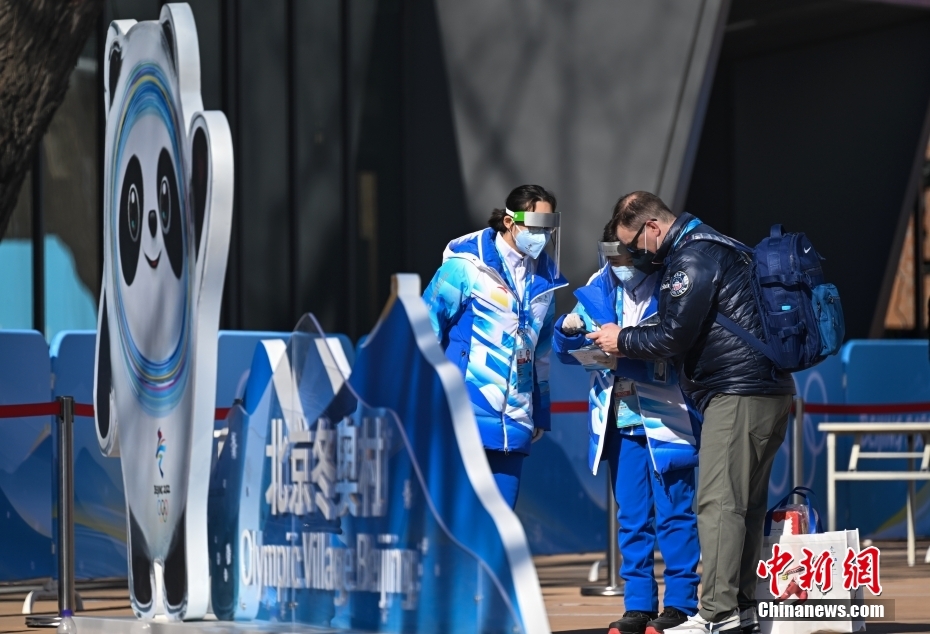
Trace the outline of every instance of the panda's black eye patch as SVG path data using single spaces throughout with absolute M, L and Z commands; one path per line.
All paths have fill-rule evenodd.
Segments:
M 159 154 L 156 185 L 158 189 L 158 212 L 162 229 L 164 244 L 171 267 L 176 278 L 180 279 L 182 273 L 184 261 L 184 237 L 182 233 L 184 228 L 181 216 L 180 200 L 174 162 L 171 155 L 164 147 Z
M 118 230 L 119 257 L 123 278 L 127 286 L 133 284 L 138 264 L 140 247 L 141 221 L 144 202 L 143 176 L 140 162 L 134 154 L 128 162 L 125 170 L 119 203 Z

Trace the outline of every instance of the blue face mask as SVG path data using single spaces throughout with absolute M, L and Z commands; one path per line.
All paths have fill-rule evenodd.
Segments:
M 514 235 L 514 240 L 517 247 L 520 252 L 531 257 L 535 260 L 545 247 L 549 239 L 549 232 L 545 230 L 536 232 L 524 229 Z
M 632 266 L 611 266 L 612 270 L 618 279 L 622 282 L 626 282 L 632 279 L 636 272 L 636 268 Z

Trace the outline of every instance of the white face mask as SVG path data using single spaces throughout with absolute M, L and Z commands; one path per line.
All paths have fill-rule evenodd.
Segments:
M 514 240 L 517 250 L 535 260 L 545 247 L 549 239 L 549 231 L 540 229 L 536 230 L 522 228 L 514 234 Z
M 636 268 L 632 266 L 611 266 L 611 268 L 617 278 L 622 282 L 626 282 L 632 279 L 636 272 Z

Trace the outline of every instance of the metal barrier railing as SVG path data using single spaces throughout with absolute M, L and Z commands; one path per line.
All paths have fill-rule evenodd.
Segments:
M 0 418 L 21 418 L 47 416 L 57 416 L 59 423 L 59 450 L 58 527 L 58 581 L 57 586 L 58 614 L 26 615 L 26 625 L 30 627 L 56 627 L 64 610 L 73 610 L 79 605 L 75 590 L 74 567 L 73 498 L 73 438 L 74 404 L 73 397 L 63 396 L 52 402 L 0 406 Z M 33 591 L 28 594 L 23 609 L 23 613 L 30 613 L 36 600 L 45 598 L 51 589 L 48 585 L 46 591 Z
M 27 627 L 57 627 L 64 610 L 72 612 L 83 609 L 83 602 L 75 587 L 74 520 L 74 492 L 73 441 L 75 416 L 94 417 L 94 405 L 75 403 L 72 396 L 62 396 L 51 402 L 7 405 L 0 405 L 0 418 L 24 418 L 48 416 L 56 416 L 59 422 L 59 460 L 57 549 L 58 565 L 58 582 L 51 582 L 41 589 L 29 591 L 22 609 Z M 58 603 L 58 612 L 54 614 L 32 614 L 35 601 L 56 599 Z M 224 420 L 231 408 L 216 408 L 215 419 Z
M 930 481 L 930 423 L 887 421 L 835 421 L 818 423 L 817 429 L 827 435 L 827 501 L 828 531 L 836 530 L 836 481 L 905 481 L 908 485 L 906 501 L 907 553 L 908 566 L 914 566 L 916 557 L 916 481 Z M 803 444 L 797 440 L 803 437 L 803 418 L 805 414 L 871 416 L 914 414 L 930 414 L 930 402 L 888 404 L 818 404 L 806 403 L 798 397 L 795 404 L 795 442 L 793 454 L 795 466 L 794 485 L 803 485 L 803 464 L 797 456 L 803 455 Z M 863 451 L 861 447 L 863 436 L 871 434 L 902 434 L 908 437 L 908 450 L 904 452 Z M 908 466 L 906 471 L 858 471 L 858 460 L 869 459 L 907 459 Z M 853 435 L 854 439 L 847 471 L 836 470 L 836 436 L 842 434 Z M 915 452 L 915 439 L 918 435 L 924 440 L 924 449 L 920 452 Z M 924 561 L 930 564 L 930 547 Z M 914 459 L 921 459 L 919 467 L 915 469 Z

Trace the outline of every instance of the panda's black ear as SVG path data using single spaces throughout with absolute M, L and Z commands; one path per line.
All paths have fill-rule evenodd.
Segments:
M 175 73 L 178 72 L 175 48 L 175 40 L 172 26 L 170 20 L 165 20 L 161 24 L 168 50 L 168 51 Z
M 195 231 L 195 252 L 199 258 L 199 250 L 204 223 L 210 178 L 210 158 L 208 141 L 203 127 L 198 126 L 195 130 L 192 144 L 191 159 L 191 198 Z
M 119 43 L 114 43 L 109 53 L 108 76 L 107 80 L 108 84 L 109 101 L 108 108 L 112 107 L 114 97 L 116 89 L 120 76 L 122 64 L 122 55 Z

